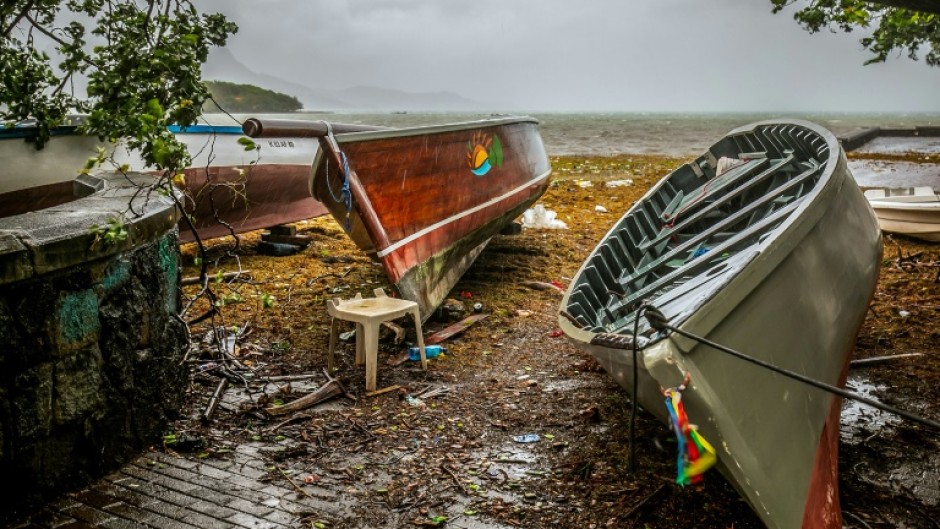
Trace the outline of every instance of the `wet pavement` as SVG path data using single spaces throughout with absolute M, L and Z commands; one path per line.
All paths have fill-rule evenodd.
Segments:
M 194 459 L 154 452 L 146 454 L 82 491 L 68 495 L 46 507 L 25 520 L 12 524 L 11 528 L 47 528 L 76 529 L 95 527 L 114 529 L 141 528 L 170 529 L 233 529 L 237 528 L 270 529 L 293 527 L 311 527 L 320 520 L 327 521 L 338 518 L 344 506 L 337 493 L 322 487 L 305 485 L 303 494 L 279 481 L 267 481 L 270 470 L 260 457 L 257 447 L 239 446 L 231 459 Z

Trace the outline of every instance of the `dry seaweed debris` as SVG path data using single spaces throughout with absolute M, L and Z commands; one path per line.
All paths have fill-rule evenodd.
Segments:
M 491 316 L 449 340 L 447 354 L 431 362 L 427 373 L 408 361 L 399 367 L 386 367 L 384 358 L 400 353 L 413 336 L 400 345 L 383 340 L 378 373 L 380 387 L 399 385 L 399 390 L 364 399 L 364 371 L 355 365 L 352 341 L 343 345 L 336 374 L 353 399 L 338 399 L 285 418 L 270 418 L 262 408 L 299 397 L 298 381 L 280 379 L 278 392 L 264 393 L 259 388 L 265 378 L 317 372 L 324 364 L 330 324 L 323 303 L 331 296 L 369 295 L 375 287 L 389 287 L 381 269 L 360 253 L 330 218 L 320 218 L 297 224 L 298 231 L 315 241 L 298 255 L 275 258 L 256 255 L 257 233 L 245 236 L 236 260 L 225 240 L 214 242 L 209 254 L 219 270 L 251 269 L 253 281 L 226 286 L 229 301 L 219 308 L 223 320 L 194 328 L 194 336 L 234 334 L 237 347 L 222 355 L 218 343 L 198 344 L 190 357 L 195 373 L 188 416 L 175 425 L 178 431 L 199 431 L 206 441 L 203 457 L 222 457 L 237 444 L 252 443 L 273 447 L 270 480 L 289 480 L 301 493 L 308 482 L 335 490 L 349 505 L 348 519 L 333 523 L 350 527 L 393 527 L 480 518 L 495 527 L 762 527 L 755 515 L 717 472 L 710 473 L 704 485 L 682 488 L 672 484 L 675 443 L 667 428 L 645 414 L 638 424 L 640 472 L 630 474 L 626 422 L 629 399 L 594 362 L 557 334 L 557 291 L 527 289 L 525 281 L 566 284 L 615 219 L 681 160 L 646 156 L 607 158 L 564 157 L 552 159 L 556 177 L 541 202 L 568 224 L 569 230 L 525 230 L 521 235 L 496 237 L 456 287 L 453 294 L 469 304 L 480 303 Z M 917 252 L 921 263 L 939 258 L 937 248 L 899 240 L 904 259 L 897 264 L 887 256 L 872 308 L 859 336 L 859 356 L 874 356 L 912 350 L 926 351 L 924 362 L 903 361 L 865 370 L 874 381 L 900 387 L 933 399 L 926 412 L 937 416 L 940 335 L 936 326 L 940 296 L 933 270 L 904 264 Z M 198 368 L 213 362 L 236 374 L 229 391 L 249 389 L 245 407 L 220 407 L 209 425 L 197 420 L 219 382 Z M 904 515 L 880 488 L 868 503 L 845 500 L 853 515 L 876 524 L 883 519 L 919 528 L 919 514 Z M 843 489 L 852 494 L 870 494 L 852 470 L 843 469 Z M 865 453 L 865 447 L 849 447 L 842 461 L 867 464 L 883 455 Z M 633 186 L 605 187 L 605 180 L 632 178 Z M 537 443 L 519 444 L 512 438 L 531 433 L 540 436 Z M 428 333 L 447 326 L 452 321 L 430 321 Z M 599 214 L 597 204 L 611 212 Z

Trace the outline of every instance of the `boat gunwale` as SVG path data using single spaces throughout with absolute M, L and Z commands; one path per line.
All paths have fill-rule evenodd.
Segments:
M 477 128 L 486 128 L 525 123 L 539 124 L 538 119 L 530 116 L 510 116 L 512 117 L 491 118 L 476 120 L 430 125 L 421 125 L 383 130 L 343 133 L 334 135 L 338 144 L 346 143 L 415 136 L 459 131 Z M 313 165 L 317 164 L 316 158 Z

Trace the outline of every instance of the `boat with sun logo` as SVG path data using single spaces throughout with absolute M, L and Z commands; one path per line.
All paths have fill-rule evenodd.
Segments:
M 510 117 L 441 125 L 355 132 L 356 126 L 342 126 L 322 122 L 247 120 L 244 133 L 258 138 L 271 134 L 305 134 L 319 138 L 320 148 L 313 164 L 311 187 L 314 198 L 323 203 L 360 248 L 382 264 L 391 282 L 396 285 L 403 298 L 418 302 L 423 319 L 429 317 L 495 234 L 517 217 L 546 191 L 551 168 L 535 119 L 526 117 Z
M 645 408 L 678 431 L 677 446 L 690 449 L 679 457 L 678 483 L 693 482 L 704 467 L 695 459 L 702 455 L 717 457 L 717 465 L 769 528 L 841 529 L 837 471 L 841 398 L 767 369 L 768 364 L 834 386 L 844 385 L 856 336 L 877 283 L 882 246 L 876 219 L 848 169 L 845 156 L 835 136 L 819 125 L 795 119 L 756 123 L 732 131 L 703 154 L 664 177 L 615 224 L 578 271 L 562 301 L 559 322 L 568 339 L 591 354 Z M 757 366 L 692 339 L 688 335 L 705 338 L 765 363 Z M 661 313 L 644 311 L 652 305 Z

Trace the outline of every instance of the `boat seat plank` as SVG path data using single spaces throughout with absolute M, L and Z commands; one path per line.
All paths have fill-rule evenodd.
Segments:
M 650 246 L 661 242 L 670 238 L 693 223 L 698 221 L 713 213 L 727 201 L 742 195 L 789 165 L 794 162 L 794 157 L 791 155 L 783 159 L 772 161 L 771 166 L 741 186 L 731 191 L 725 197 L 725 201 L 714 202 L 708 206 L 700 210 L 691 216 L 688 216 L 680 223 L 662 230 L 655 239 L 651 240 L 647 245 L 640 247 L 641 251 L 647 251 Z
M 783 185 L 773 189 L 748 206 L 697 234 L 691 239 L 677 246 L 646 265 L 642 263 L 636 270 L 620 280 L 625 291 L 631 291 L 638 278 L 648 273 L 653 269 L 670 260 L 677 255 L 690 249 L 696 244 L 706 240 L 714 234 L 732 227 L 747 217 L 752 217 L 752 213 L 783 194 L 802 185 L 804 180 L 815 174 L 815 170 L 805 172 L 798 177 Z
M 705 265 L 712 263 L 712 259 L 696 259 L 689 262 L 686 266 L 664 276 L 644 287 L 633 292 L 610 307 L 610 312 L 615 314 L 639 299 L 645 298 L 682 275 L 687 274 Z M 727 241 L 715 247 L 712 251 L 714 256 L 721 256 L 726 252 L 731 253 L 736 245 L 749 239 L 756 233 L 771 229 L 770 227 L 786 218 L 802 201 L 796 201 L 754 224 Z
M 677 206 L 675 213 L 668 215 L 663 215 L 662 220 L 666 222 L 675 222 L 680 215 L 687 213 L 698 205 L 715 198 L 732 183 L 752 175 L 753 172 L 767 163 L 767 158 L 749 160 L 706 182 L 701 186 L 684 197 Z

